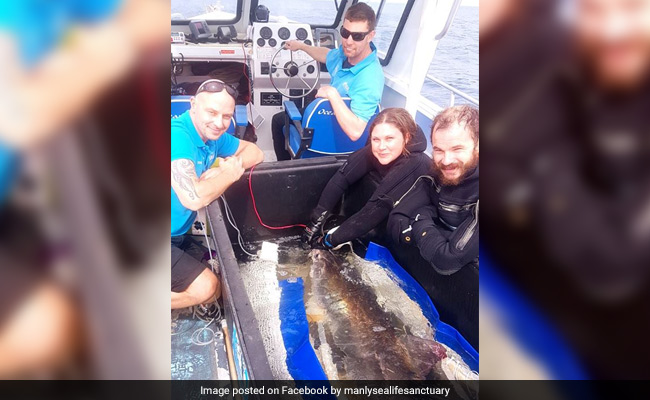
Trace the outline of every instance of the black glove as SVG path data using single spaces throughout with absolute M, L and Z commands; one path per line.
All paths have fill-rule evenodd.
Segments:
M 330 212 L 318 206 L 312 213 L 311 222 L 306 226 L 302 235 L 301 240 L 304 246 L 308 247 L 313 245 L 317 240 L 323 236 L 323 227 L 325 223 L 330 215 Z

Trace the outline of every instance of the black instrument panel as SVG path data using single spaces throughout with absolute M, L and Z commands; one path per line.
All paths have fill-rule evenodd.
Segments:
M 296 30 L 296 35 L 297 39 L 302 41 L 308 38 L 308 34 L 305 28 L 300 28 Z
M 285 40 L 289 39 L 291 35 L 291 33 L 289 29 L 285 27 L 283 27 L 278 30 L 278 37 L 279 35 L 280 39 Z
M 257 47 L 269 47 L 274 48 L 283 47 L 285 42 L 289 40 L 298 40 L 308 45 L 312 45 L 311 34 L 310 28 L 306 25 L 302 24 L 302 26 L 289 25 L 285 25 L 278 23 L 268 23 L 258 28 L 257 38 L 255 41 Z
M 265 26 L 266 27 L 262 27 L 260 31 L 260 36 L 264 39 L 268 40 L 269 39 L 273 36 L 273 32 L 270 28 Z

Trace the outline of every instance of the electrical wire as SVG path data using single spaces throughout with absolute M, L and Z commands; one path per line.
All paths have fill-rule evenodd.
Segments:
M 226 218 L 230 224 L 237 232 L 238 238 L 238 242 L 242 250 L 248 255 L 252 257 L 256 257 L 256 255 L 251 253 L 247 251 L 243 243 L 242 235 L 240 231 L 234 222 L 234 216 L 232 216 L 232 212 L 230 209 L 224 196 L 220 196 L 221 200 L 223 201 L 225 210 Z
M 277 227 L 273 227 L 268 225 L 263 222 L 257 208 L 252 186 L 252 178 L 255 167 L 254 165 L 251 169 L 249 176 L 249 187 L 250 195 L 252 200 L 254 211 L 257 217 L 260 224 L 265 228 L 275 230 L 286 229 L 294 227 L 299 227 L 306 228 L 306 225 L 302 224 L 296 224 L 284 226 Z
M 196 345 L 200 346 L 204 346 L 213 343 L 215 339 L 218 336 L 216 332 L 209 327 L 213 322 L 222 320 L 223 316 L 221 308 L 215 295 L 214 300 L 214 304 L 216 308 L 216 315 L 210 318 L 210 320 L 202 327 L 197 329 L 192 333 L 191 338 L 191 342 Z M 210 339 L 208 340 L 201 341 L 200 338 L 203 332 L 209 332 L 210 336 L 209 335 Z M 204 319 L 199 315 L 198 316 L 195 308 L 193 313 L 193 317 L 202 320 Z
M 216 336 L 215 331 L 208 327 L 214 320 L 214 318 L 203 327 L 195 330 L 191 337 L 191 342 L 198 346 L 204 346 L 213 343 Z M 210 332 L 210 339 L 203 341 L 199 340 L 200 335 L 204 332 Z
M 214 259 L 212 254 L 212 250 L 210 246 L 210 242 L 207 235 L 207 228 L 205 225 L 205 223 L 201 222 L 203 226 L 203 231 L 210 258 L 208 262 L 211 267 L 213 273 L 218 276 L 219 275 L 219 271 L 214 268 L 219 266 L 218 265 L 217 261 Z M 206 208 L 205 212 L 208 217 L 209 219 L 209 214 Z M 215 245 L 215 252 L 216 250 L 216 243 L 214 243 Z
M 197 314 L 197 307 L 202 307 L 203 305 L 194 306 L 193 317 L 207 322 L 204 326 L 195 330 L 192 334 L 190 339 L 193 344 L 200 346 L 204 346 L 213 343 L 217 335 L 209 326 L 215 321 L 221 320 L 223 315 L 217 299 L 215 295 L 212 303 L 216 309 L 216 315 L 205 321 L 201 316 Z M 208 252 L 210 259 L 209 264 L 213 273 L 218 276 L 220 274 L 218 270 L 218 263 L 214 258 L 210 244 L 210 241 L 207 235 L 207 228 L 205 223 L 201 221 L 206 244 L 208 248 Z M 201 341 L 200 337 L 204 332 L 209 332 L 210 338 L 209 340 Z M 205 212 L 211 228 L 212 226 L 209 213 L 206 207 Z M 216 251 L 216 244 L 214 241 L 213 243 Z
M 199 306 L 194 306 L 192 317 L 203 321 L 208 321 L 205 325 L 195 330 L 190 337 L 191 343 L 200 346 L 204 346 L 214 342 L 215 338 L 218 338 L 220 335 L 212 329 L 208 327 L 215 322 L 223 319 L 223 313 L 221 308 L 215 295 L 213 304 L 216 308 L 215 315 L 209 319 L 205 319 L 197 313 L 196 307 L 201 307 Z M 199 340 L 203 332 L 209 332 L 210 336 L 210 340 Z M 172 332 L 171 336 L 181 335 L 187 333 L 191 329 L 187 329 L 179 332 Z

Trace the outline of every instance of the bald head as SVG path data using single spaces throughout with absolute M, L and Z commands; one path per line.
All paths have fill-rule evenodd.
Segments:
M 211 140 L 217 140 L 229 127 L 234 113 L 235 105 L 235 99 L 224 90 L 220 92 L 202 92 L 195 96 L 191 100 L 191 106 L 190 115 L 196 129 L 204 142 Z

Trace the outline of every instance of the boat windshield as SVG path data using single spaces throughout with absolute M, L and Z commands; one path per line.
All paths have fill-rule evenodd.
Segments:
M 220 22 L 229 22 L 233 23 L 240 18 L 241 8 L 237 4 L 243 0 L 218 0 L 171 0 L 171 9 L 172 23 L 175 21 L 186 21 L 192 19 L 205 19 L 209 21 Z
M 313 27 L 331 27 L 336 25 L 339 7 L 342 0 L 315 0 L 305 1 L 267 0 L 259 0 L 257 4 L 266 6 L 270 10 L 269 20 L 273 22 L 291 21 L 309 24 Z M 238 2 L 246 0 L 222 0 L 218 1 L 212 0 L 171 0 L 172 20 L 185 21 L 193 18 L 197 18 L 221 22 L 239 20 Z

